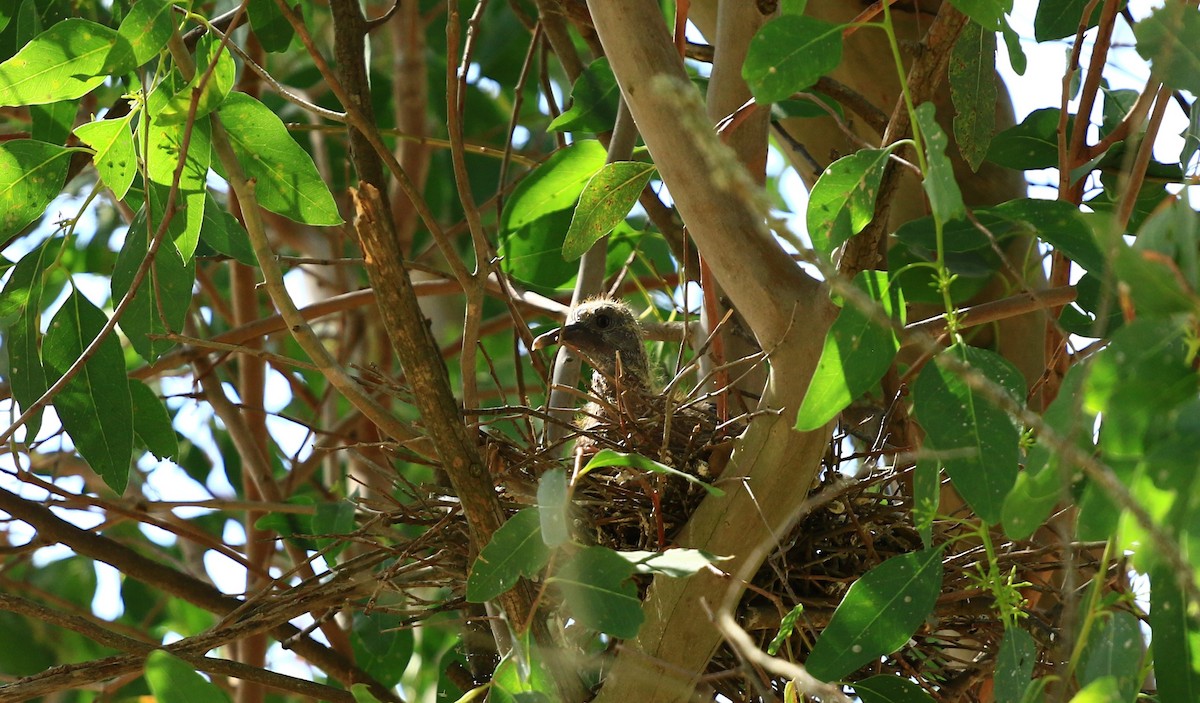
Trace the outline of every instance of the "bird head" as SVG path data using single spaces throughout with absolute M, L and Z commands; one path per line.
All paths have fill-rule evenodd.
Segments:
M 631 309 L 622 302 L 608 298 L 599 298 L 585 302 L 574 309 L 563 327 L 541 335 L 534 340 L 532 347 L 535 351 L 556 343 L 577 351 L 596 372 L 609 379 L 617 379 L 619 357 L 622 381 L 628 383 L 632 381 L 649 388 L 649 366 L 643 343 L 642 330 Z

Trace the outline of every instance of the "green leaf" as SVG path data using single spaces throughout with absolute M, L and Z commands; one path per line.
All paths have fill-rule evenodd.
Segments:
M 889 675 L 877 675 L 853 683 L 854 689 L 863 703 L 933 703 L 933 699 L 922 687 L 907 679 Z
M 512 588 L 522 575 L 532 577 L 546 565 L 550 553 L 542 538 L 538 510 L 534 508 L 526 508 L 515 514 L 498 529 L 476 559 L 467 580 L 467 601 L 479 603 L 493 599 Z
M 1118 610 L 1098 614 L 1089 633 L 1086 644 L 1081 654 L 1077 675 L 1081 684 L 1086 685 L 1091 682 L 1110 677 L 1115 681 L 1123 701 L 1133 701 L 1140 687 L 1140 670 L 1144 647 L 1138 619 L 1129 612 Z
M 352 684 L 350 688 L 351 693 L 354 698 L 355 703 L 384 703 L 371 693 L 370 687 L 366 684 L 360 683 Z
M 1057 167 L 1059 159 L 1057 133 L 1061 112 L 1058 108 L 1045 108 L 1032 111 L 1020 124 L 1002 131 L 994 137 L 988 152 L 987 159 L 999 165 L 1019 170 L 1030 170 Z
M 603 167 L 606 157 L 606 150 L 597 140 L 581 140 L 557 151 L 523 178 L 504 208 L 500 223 L 502 234 L 510 235 L 552 213 L 570 208 L 576 204 L 585 186 L 595 173 Z
M 572 131 L 598 133 L 613 130 L 616 118 L 620 91 L 607 57 L 601 57 L 591 62 L 576 79 L 571 92 L 571 107 L 556 118 L 546 127 L 550 131 Z
M 1038 237 L 1062 252 L 1089 272 L 1103 273 L 1107 265 L 1106 257 L 1097 243 L 1092 230 L 1075 205 L 1066 201 L 1054 200 L 1018 199 L 1001 204 L 992 209 L 993 213 L 1036 233 Z
M 260 205 L 269 210 L 301 223 L 320 226 L 340 225 L 342 220 L 330 191 L 318 172 L 310 156 L 294 140 L 278 116 L 260 102 L 245 94 L 236 92 L 230 94 L 216 111 L 229 135 L 234 150 L 246 177 L 255 181 L 255 192 Z
M 584 186 L 565 237 L 562 251 L 565 260 L 577 260 L 598 240 L 611 232 L 630 212 L 655 169 L 652 165 L 639 162 L 614 162 L 605 164 Z
M 176 16 L 174 12 L 173 4 L 164 0 L 139 0 L 130 9 L 120 25 L 118 32 L 131 46 L 136 66 L 144 65 L 156 56 L 167 43 L 175 29 Z
M 899 342 L 893 330 L 876 322 L 847 300 L 827 333 L 821 356 L 797 416 L 795 427 L 801 431 L 810 431 L 823 426 L 878 382 L 890 366 L 899 348 Z M 889 287 L 888 273 L 881 271 L 862 271 L 855 277 L 853 285 L 881 305 L 884 314 L 896 320 L 904 309 L 898 286 Z
M 568 610 L 577 621 L 586 627 L 623 639 L 635 638 L 645 617 L 632 578 L 634 566 L 607 547 L 591 546 L 582 549 L 574 555 L 547 581 L 557 584 L 563 594 Z
M 30 137 L 34 140 L 46 142 L 58 145 L 64 145 L 73 125 L 79 106 L 78 101 L 59 101 L 61 102 L 30 106 Z
M 1132 309 L 1139 317 L 1172 315 L 1178 313 L 1186 313 L 1195 309 L 1196 304 L 1191 291 L 1185 289 L 1178 274 L 1178 268 L 1169 260 L 1155 252 L 1136 250 L 1119 241 L 1114 262 L 1114 267 L 1124 295 L 1132 305 Z
M 96 352 L 68 382 L 54 399 L 53 403 L 63 426 L 83 458 L 117 495 L 122 494 L 126 486 L 133 451 L 133 428 L 132 405 L 123 354 L 117 337 L 110 333 L 99 346 Z M 57 379 L 64 375 L 101 330 L 107 321 L 104 314 L 77 291 L 73 291 L 52 320 L 43 342 L 43 359 L 48 376 Z
M 997 103 L 995 64 L 996 45 L 995 32 L 983 30 L 978 24 L 971 22 L 966 25 L 955 44 L 948 64 L 948 74 L 955 114 L 953 127 L 959 151 L 973 171 L 978 171 L 987 154 L 995 129 L 995 107 Z
M 551 293 L 567 286 L 576 275 L 579 266 L 562 258 L 563 233 L 568 229 L 573 213 L 570 209 L 562 209 L 549 213 L 510 232 L 501 232 L 498 254 L 501 259 L 500 265 L 506 274 L 535 290 L 545 293 Z
M 150 182 L 147 191 L 148 210 L 152 226 L 156 228 L 164 216 L 180 153 L 184 146 L 184 138 L 188 135 L 187 150 L 179 180 L 176 209 L 168 226 L 168 233 L 184 261 L 190 261 L 195 251 L 203 221 L 204 204 L 207 198 L 207 178 L 211 157 L 210 128 L 207 121 L 195 122 L 189 136 L 184 125 L 169 125 L 152 122 L 149 128 L 149 148 L 146 169 Z
M 1006 627 L 1004 636 L 998 651 L 994 681 L 995 697 L 998 703 L 1018 703 L 1031 682 L 1033 669 L 1037 661 L 1037 649 L 1036 644 L 1028 632 L 1018 627 Z
M 1189 119 L 1188 124 L 1180 135 L 1184 142 L 1179 155 L 1179 162 L 1181 166 L 1186 167 L 1190 162 L 1200 148 L 1200 110 L 1192 110 Z
M 258 262 L 246 232 L 236 218 L 222 208 L 211 198 L 207 198 L 205 202 L 203 222 L 200 233 L 201 240 L 218 253 L 228 256 L 245 265 L 257 268 Z
M 1089 0 L 1057 0 L 1053 2 L 1042 2 L 1038 4 L 1034 20 L 1034 38 L 1038 43 L 1051 41 L 1073 36 L 1077 33 L 1083 13 L 1089 4 Z M 1084 25 L 1089 27 L 1095 25 L 1095 20 L 1090 20 Z M 1092 18 L 1098 18 L 1098 14 L 1093 11 Z
M 184 263 L 176 249 L 164 243 L 157 249 L 154 262 L 118 323 L 137 353 L 152 364 L 162 354 L 174 346 L 174 342 L 162 339 L 152 339 L 150 335 L 159 335 L 182 330 L 187 312 L 192 302 L 192 288 L 195 277 L 195 260 Z M 143 209 L 134 218 L 127 231 L 125 241 L 115 263 L 111 281 L 111 292 L 114 300 L 121 300 L 129 290 L 138 269 L 147 255 L 150 234 Z
M 1012 12 L 1012 0 L 951 0 L 952 5 L 972 19 L 975 23 L 992 32 L 999 31 L 1004 23 L 1004 14 Z
M 292 541 L 304 550 L 316 550 L 318 545 L 309 537 L 313 534 L 312 523 L 313 514 L 309 512 L 276 511 L 265 514 L 255 521 L 254 527 L 259 530 L 273 532 Z M 295 495 L 287 499 L 287 503 L 308 508 L 313 508 L 316 502 L 310 495 Z
M 1132 248 L 1146 257 L 1146 251 L 1162 255 L 1161 261 L 1165 266 L 1169 261 L 1177 270 L 1176 278 L 1184 285 L 1179 287 L 1193 294 L 1200 290 L 1200 217 L 1185 199 L 1177 199 L 1157 209 L 1149 216 L 1138 230 L 1137 237 Z
M 824 681 L 836 680 L 881 657 L 897 650 L 905 644 L 933 609 L 942 581 L 941 547 L 891 558 L 873 568 L 852 584 L 828 625 L 818 639 L 806 663 L 809 673 Z
M 1097 243 L 1091 226 L 1084 219 L 1076 206 L 1066 201 L 1019 198 L 985 209 L 976 210 L 974 214 L 980 225 L 987 229 L 997 242 L 1022 234 L 1034 234 L 1055 247 L 1089 271 L 1104 272 L 1106 264 L 1106 258 Z M 977 228 L 974 222 L 964 220 L 947 223 L 943 229 L 943 245 L 946 252 L 963 252 L 992 247 L 992 240 Z M 896 237 L 909 246 L 932 251 L 936 250 L 936 232 L 934 218 L 924 217 L 904 224 L 896 231 Z
M 928 456 L 919 456 L 914 468 L 913 479 L 913 513 L 914 526 L 920 534 L 923 546 L 927 549 L 933 546 L 932 539 L 932 526 L 937 513 L 940 497 L 940 486 L 941 464 Z
M 949 139 L 935 119 L 936 108 L 934 104 L 927 102 L 916 107 L 916 119 L 924 139 L 928 172 L 924 174 L 923 186 L 927 194 L 934 217 L 940 219 L 943 223 L 963 217 L 965 213 L 961 192 L 955 179 L 952 165 L 946 153 Z
M 159 460 L 176 457 L 179 450 L 177 437 L 171 422 L 171 418 L 163 402 L 150 388 L 140 381 L 129 378 L 129 384 L 134 422 L 134 431 L 137 438 Z
M 199 40 L 196 51 L 196 72 L 191 81 L 177 90 L 154 114 L 159 123 L 165 125 L 183 124 L 189 116 L 194 93 L 207 73 L 208 78 L 200 95 L 196 100 L 195 119 L 198 121 L 219 107 L 232 90 L 236 77 L 236 66 L 227 46 L 222 51 L 221 40 L 207 33 Z M 153 106 L 158 101 L 151 101 Z
M 264 50 L 275 53 L 286 51 L 290 45 L 295 31 L 274 0 L 250 0 L 247 6 L 247 11 L 251 25 Z
M 145 676 L 151 692 L 157 703 L 197 703 L 201 701 L 215 703 L 228 702 L 229 698 L 221 689 L 203 677 L 196 671 L 195 666 L 176 657 L 164 650 L 156 650 L 147 655 Z
M 93 162 L 102 181 L 112 190 L 114 199 L 123 200 L 131 185 L 137 170 L 136 154 L 130 126 L 132 114 L 124 117 L 110 120 L 99 120 L 83 124 L 74 130 L 80 140 L 92 147 L 95 151 Z
M 111 29 L 84 19 L 71 18 L 56 23 L 23 47 L 16 55 L 0 64 L 0 107 L 44 104 L 80 98 L 104 82 L 109 67 L 124 68 L 132 61 L 132 50 L 127 42 Z
M 1139 21 L 1134 28 L 1137 52 L 1150 63 L 1154 74 L 1169 87 L 1200 94 L 1200 55 L 1194 38 L 1200 35 L 1200 15 L 1195 8 L 1180 0 L 1166 0 L 1164 4 L 1149 16 Z
M 1128 703 L 1122 696 L 1116 681 L 1111 677 L 1106 677 L 1091 682 L 1072 697 L 1069 703 Z
M 1029 450 L 1026 470 L 1020 472 L 1017 476 L 1013 487 L 1004 501 L 1001 518 L 1006 534 L 1015 539 L 1027 539 L 1042 525 L 1062 496 L 1062 481 L 1058 468 L 1050 463 L 1050 451 L 1040 442 Z
M 1151 573 L 1151 599 L 1150 622 L 1153 634 L 1154 668 L 1160 699 L 1164 701 L 1200 701 L 1200 623 L 1189 610 L 1189 604 L 1180 586 L 1179 579 L 1187 577 L 1166 567 L 1159 567 Z
M 767 653 L 773 656 L 777 655 L 782 646 L 794 631 L 795 623 L 804 614 L 804 608 L 803 604 L 796 604 L 781 620 L 779 631 L 767 647 Z
M 40 353 L 40 319 L 44 271 L 55 259 L 64 240 L 58 238 L 49 240 L 23 256 L 13 269 L 0 295 L 0 327 L 8 327 L 5 344 L 8 354 L 8 367 L 13 397 L 23 411 L 39 399 L 49 387 Z M 41 426 L 42 412 L 38 411 L 26 424 L 25 441 L 30 442 L 35 438 Z
M 555 468 L 544 473 L 538 482 L 537 499 L 539 522 L 543 541 L 549 547 L 555 547 L 568 541 L 570 537 L 568 521 L 569 497 L 566 475 L 564 469 Z
M 829 259 L 840 245 L 859 232 L 873 219 L 878 191 L 885 166 L 894 146 L 881 149 L 865 149 L 837 160 L 822 173 L 811 192 L 806 216 L 807 228 L 815 250 Z
M 603 449 L 594 456 L 583 468 L 580 475 L 585 475 L 595 468 L 600 467 L 626 467 L 684 478 L 690 482 L 703 488 L 711 495 L 720 497 L 726 495 L 723 490 L 704 482 L 692 475 L 678 470 L 638 454 L 618 452 L 610 449 Z
M 492 678 L 488 699 L 489 703 L 524 703 L 524 696 L 541 693 L 550 693 L 554 691 L 554 682 L 536 648 L 528 648 L 522 647 L 520 652 L 516 647 L 508 653 L 496 668 Z M 465 696 L 459 703 L 465 703 L 469 700 L 477 700 Z
M 1169 319 L 1140 318 L 1116 331 L 1109 346 L 1095 355 L 1083 390 L 1084 408 L 1089 412 L 1103 414 L 1104 422 L 1100 437 L 1102 447 L 1111 456 L 1141 457 L 1144 453 L 1147 434 L 1155 432 L 1161 417 L 1197 395 L 1198 380 L 1189 356 L 1187 327 Z
M 752 39 L 743 65 L 742 76 L 758 103 L 765 104 L 782 100 L 813 85 L 822 76 L 836 68 L 840 62 L 843 48 L 842 27 L 803 15 L 784 15 L 765 24 Z
M 721 559 L 701 550 L 680 548 L 671 548 L 661 552 L 635 551 L 619 551 L 614 553 L 632 564 L 638 574 L 662 575 L 677 578 L 689 576 Z
M 378 610 L 355 614 L 350 640 L 355 654 L 354 661 L 378 681 L 389 688 L 398 684 L 414 652 L 414 637 L 412 629 L 404 627 L 404 618 L 399 615 Z
M 992 404 L 955 372 L 938 363 L 928 363 L 921 372 L 914 387 L 914 405 L 922 427 L 927 432 L 926 443 L 928 448 L 935 451 L 957 490 L 978 515 L 990 525 L 1001 520 L 1004 501 L 1017 477 L 1019 432 L 1007 414 Z M 1025 400 L 1024 380 L 1010 362 L 991 352 L 959 344 L 942 352 L 966 363 L 989 379 L 1002 385 L 1019 403 Z
M 39 217 L 63 187 L 69 165 L 71 150 L 52 144 L 32 140 L 20 139 L 0 143 L 0 238 L 6 238 L 18 232 Z
M 348 499 L 334 502 L 324 502 L 316 504 L 316 511 L 312 519 L 311 528 L 314 535 L 327 535 L 316 539 L 317 547 L 323 554 L 327 562 L 334 563 L 335 558 L 351 543 L 347 536 L 354 531 L 356 525 L 355 516 L 355 504 Z

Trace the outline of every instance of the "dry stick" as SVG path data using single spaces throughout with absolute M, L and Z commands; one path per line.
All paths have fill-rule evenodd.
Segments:
M 169 567 L 109 538 L 78 527 L 58 517 L 48 507 L 25 500 L 0 487 L 0 510 L 34 528 L 42 541 L 64 544 L 79 555 L 109 564 L 127 576 L 156 588 L 212 613 L 223 615 L 241 607 L 243 603 L 236 598 L 224 594 L 213 586 Z M 383 700 L 398 700 L 387 688 L 337 653 L 303 634 L 286 620 L 308 610 L 305 605 L 279 623 L 270 625 L 270 630 L 277 639 L 330 675 L 348 684 L 359 682 L 368 684 L 375 695 Z M 345 598 L 346 594 L 338 593 L 338 599 Z M 1 696 L 8 687 L 0 687 Z
M 1095 101 L 1098 94 L 1115 24 L 1119 0 L 1105 0 L 1092 50 L 1091 58 L 1080 96 L 1065 162 L 1066 167 L 1060 170 L 1060 198 L 1078 204 L 1081 198 L 1083 181 L 1070 183 L 1070 171 L 1081 162 L 1085 147 L 1085 142 Z M 1080 32 L 1076 36 L 1076 47 L 1081 43 L 1084 26 L 1081 18 Z M 1067 111 L 1063 108 L 1061 119 L 1066 120 Z M 1066 98 L 1066 88 L 1064 87 L 1064 102 Z M 1073 48 L 1072 56 L 1078 56 Z M 1059 124 L 1064 130 L 1066 125 Z M 1088 7 L 1094 6 L 1095 0 Z
M 344 107 L 348 125 L 363 137 L 374 152 L 384 163 L 404 194 L 408 197 L 424 225 L 445 256 L 455 278 L 466 288 L 470 277 L 446 233 L 392 152 L 382 140 L 374 121 L 368 118 L 360 105 L 346 90 L 317 47 L 303 20 L 282 0 L 276 0 L 277 5 L 300 39 L 331 91 Z M 344 60 L 362 62 L 362 55 L 348 52 Z
M 416 299 L 396 241 L 392 236 L 379 191 L 369 184 L 363 184 L 355 195 L 357 215 L 356 228 L 366 257 L 369 277 L 380 298 L 380 315 L 413 389 L 415 402 L 453 489 L 462 504 L 474 548 L 479 549 L 486 545 L 505 519 L 492 479 L 480 456 L 474 436 L 462 421 L 459 407 L 450 389 L 448 374 Z M 531 610 L 533 595 L 528 582 L 523 581 L 497 598 L 514 628 L 531 627 L 535 642 L 545 647 L 551 644 L 546 623 Z M 564 684 L 568 682 L 556 676 L 556 683 Z
M 443 468 L 463 505 L 473 545 L 477 549 L 488 543 L 505 518 L 491 478 L 482 462 L 476 443 L 461 419 L 458 405 L 450 388 L 447 372 L 419 306 L 390 221 L 390 212 L 384 208 L 379 189 L 366 180 L 355 195 L 358 234 L 385 327 L 414 390 L 415 400 Z M 382 159 L 442 250 L 456 277 L 465 290 L 470 284 L 470 277 L 443 229 L 389 149 L 383 144 L 373 123 L 332 72 L 301 19 L 281 0 L 276 3 L 297 33 L 324 78 L 346 110 L 352 134 L 359 133 L 375 151 L 355 151 L 356 164 L 369 158 Z M 551 642 L 545 622 L 531 615 L 532 594 L 526 582 L 498 598 L 510 622 L 516 627 L 531 626 L 535 641 L 546 646 Z M 345 50 L 339 57 L 344 62 L 361 64 L 364 55 Z M 356 6 L 346 8 L 345 19 L 361 18 Z M 335 5 L 340 15 L 342 2 Z M 389 426 L 380 425 L 390 435 Z
M 959 317 L 957 326 L 961 329 L 980 325 L 1020 315 L 1038 310 L 1062 306 L 1074 301 L 1076 297 L 1076 290 L 1072 285 L 1044 290 L 1024 292 L 1002 299 L 960 309 L 957 313 Z M 947 326 L 946 314 L 906 325 L 904 329 L 907 334 L 922 332 L 936 338 L 945 331 Z
M 948 2 L 942 4 L 923 41 L 924 50 L 914 62 L 908 73 L 907 85 L 914 105 L 919 104 L 933 95 L 944 75 L 944 69 L 956 40 L 968 18 Z M 862 270 L 886 269 L 886 235 L 893 196 L 899 185 L 900 170 L 896 160 L 888 160 L 879 190 L 873 219 L 864 230 L 847 242 L 839 267 L 840 273 L 850 280 Z M 894 109 L 882 140 L 885 147 L 909 136 L 911 132 L 910 118 L 905 100 L 902 95 Z
M 467 35 L 460 64 L 456 64 L 449 59 L 458 54 L 459 14 L 457 0 L 447 0 L 447 22 L 446 27 L 447 49 L 446 76 L 447 98 L 447 124 L 455 183 L 472 241 L 475 257 L 475 267 L 468 284 L 464 285 L 466 305 L 460 367 L 462 402 L 467 408 L 479 406 L 477 376 L 477 349 L 480 337 L 479 329 L 483 311 L 483 286 L 489 270 L 488 253 L 490 248 L 484 234 L 480 213 L 470 188 L 470 180 L 465 163 L 462 117 L 465 106 L 465 84 L 479 19 L 487 4 L 486 0 L 479 1 L 468 24 Z M 472 423 L 475 419 L 468 415 L 465 420 Z
M 211 658 L 190 651 L 195 645 L 186 639 L 164 646 L 146 642 L 119 634 L 79 616 L 63 614 L 32 601 L 12 595 L 0 594 L 0 609 L 76 632 L 104 646 L 134 655 L 125 658 L 127 671 L 135 671 L 143 665 L 142 660 L 152 652 L 161 649 L 168 651 L 193 665 L 197 670 L 259 683 L 284 692 L 303 695 L 314 699 L 353 703 L 356 699 L 348 691 L 224 659 Z M 22 696 L 22 700 L 71 688 L 78 688 L 80 682 L 43 678 L 39 682 L 42 690 L 33 690 L 25 685 L 34 681 L 37 676 L 11 684 L 15 689 L 15 693 L 0 685 L 0 700 L 8 700 L 9 695 Z M 94 681 L 112 677 L 111 670 L 106 666 L 103 675 L 98 675 L 93 661 L 75 666 L 92 674 Z
M 1171 90 L 1160 84 L 1146 131 L 1142 139 L 1123 191 L 1123 195 L 1118 208 L 1116 225 L 1124 232 L 1136 204 L 1138 195 L 1144 181 L 1146 170 L 1151 159 L 1154 143 L 1170 100 Z

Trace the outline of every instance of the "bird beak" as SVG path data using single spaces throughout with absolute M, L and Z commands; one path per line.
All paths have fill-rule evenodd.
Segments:
M 569 347 L 583 353 L 590 349 L 603 348 L 604 341 L 592 330 L 585 325 L 570 324 L 543 334 L 534 339 L 532 343 L 532 350 L 539 350 L 555 344 Z
M 552 345 L 559 343 L 562 329 L 560 328 L 542 334 L 534 339 L 531 346 L 531 350 L 535 351 L 540 350 Z

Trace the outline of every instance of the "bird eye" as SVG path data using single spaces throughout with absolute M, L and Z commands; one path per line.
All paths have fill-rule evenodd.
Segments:
M 609 327 L 611 323 L 611 318 L 607 314 L 601 313 L 594 316 L 594 322 L 597 327 L 601 329 L 605 329 Z

